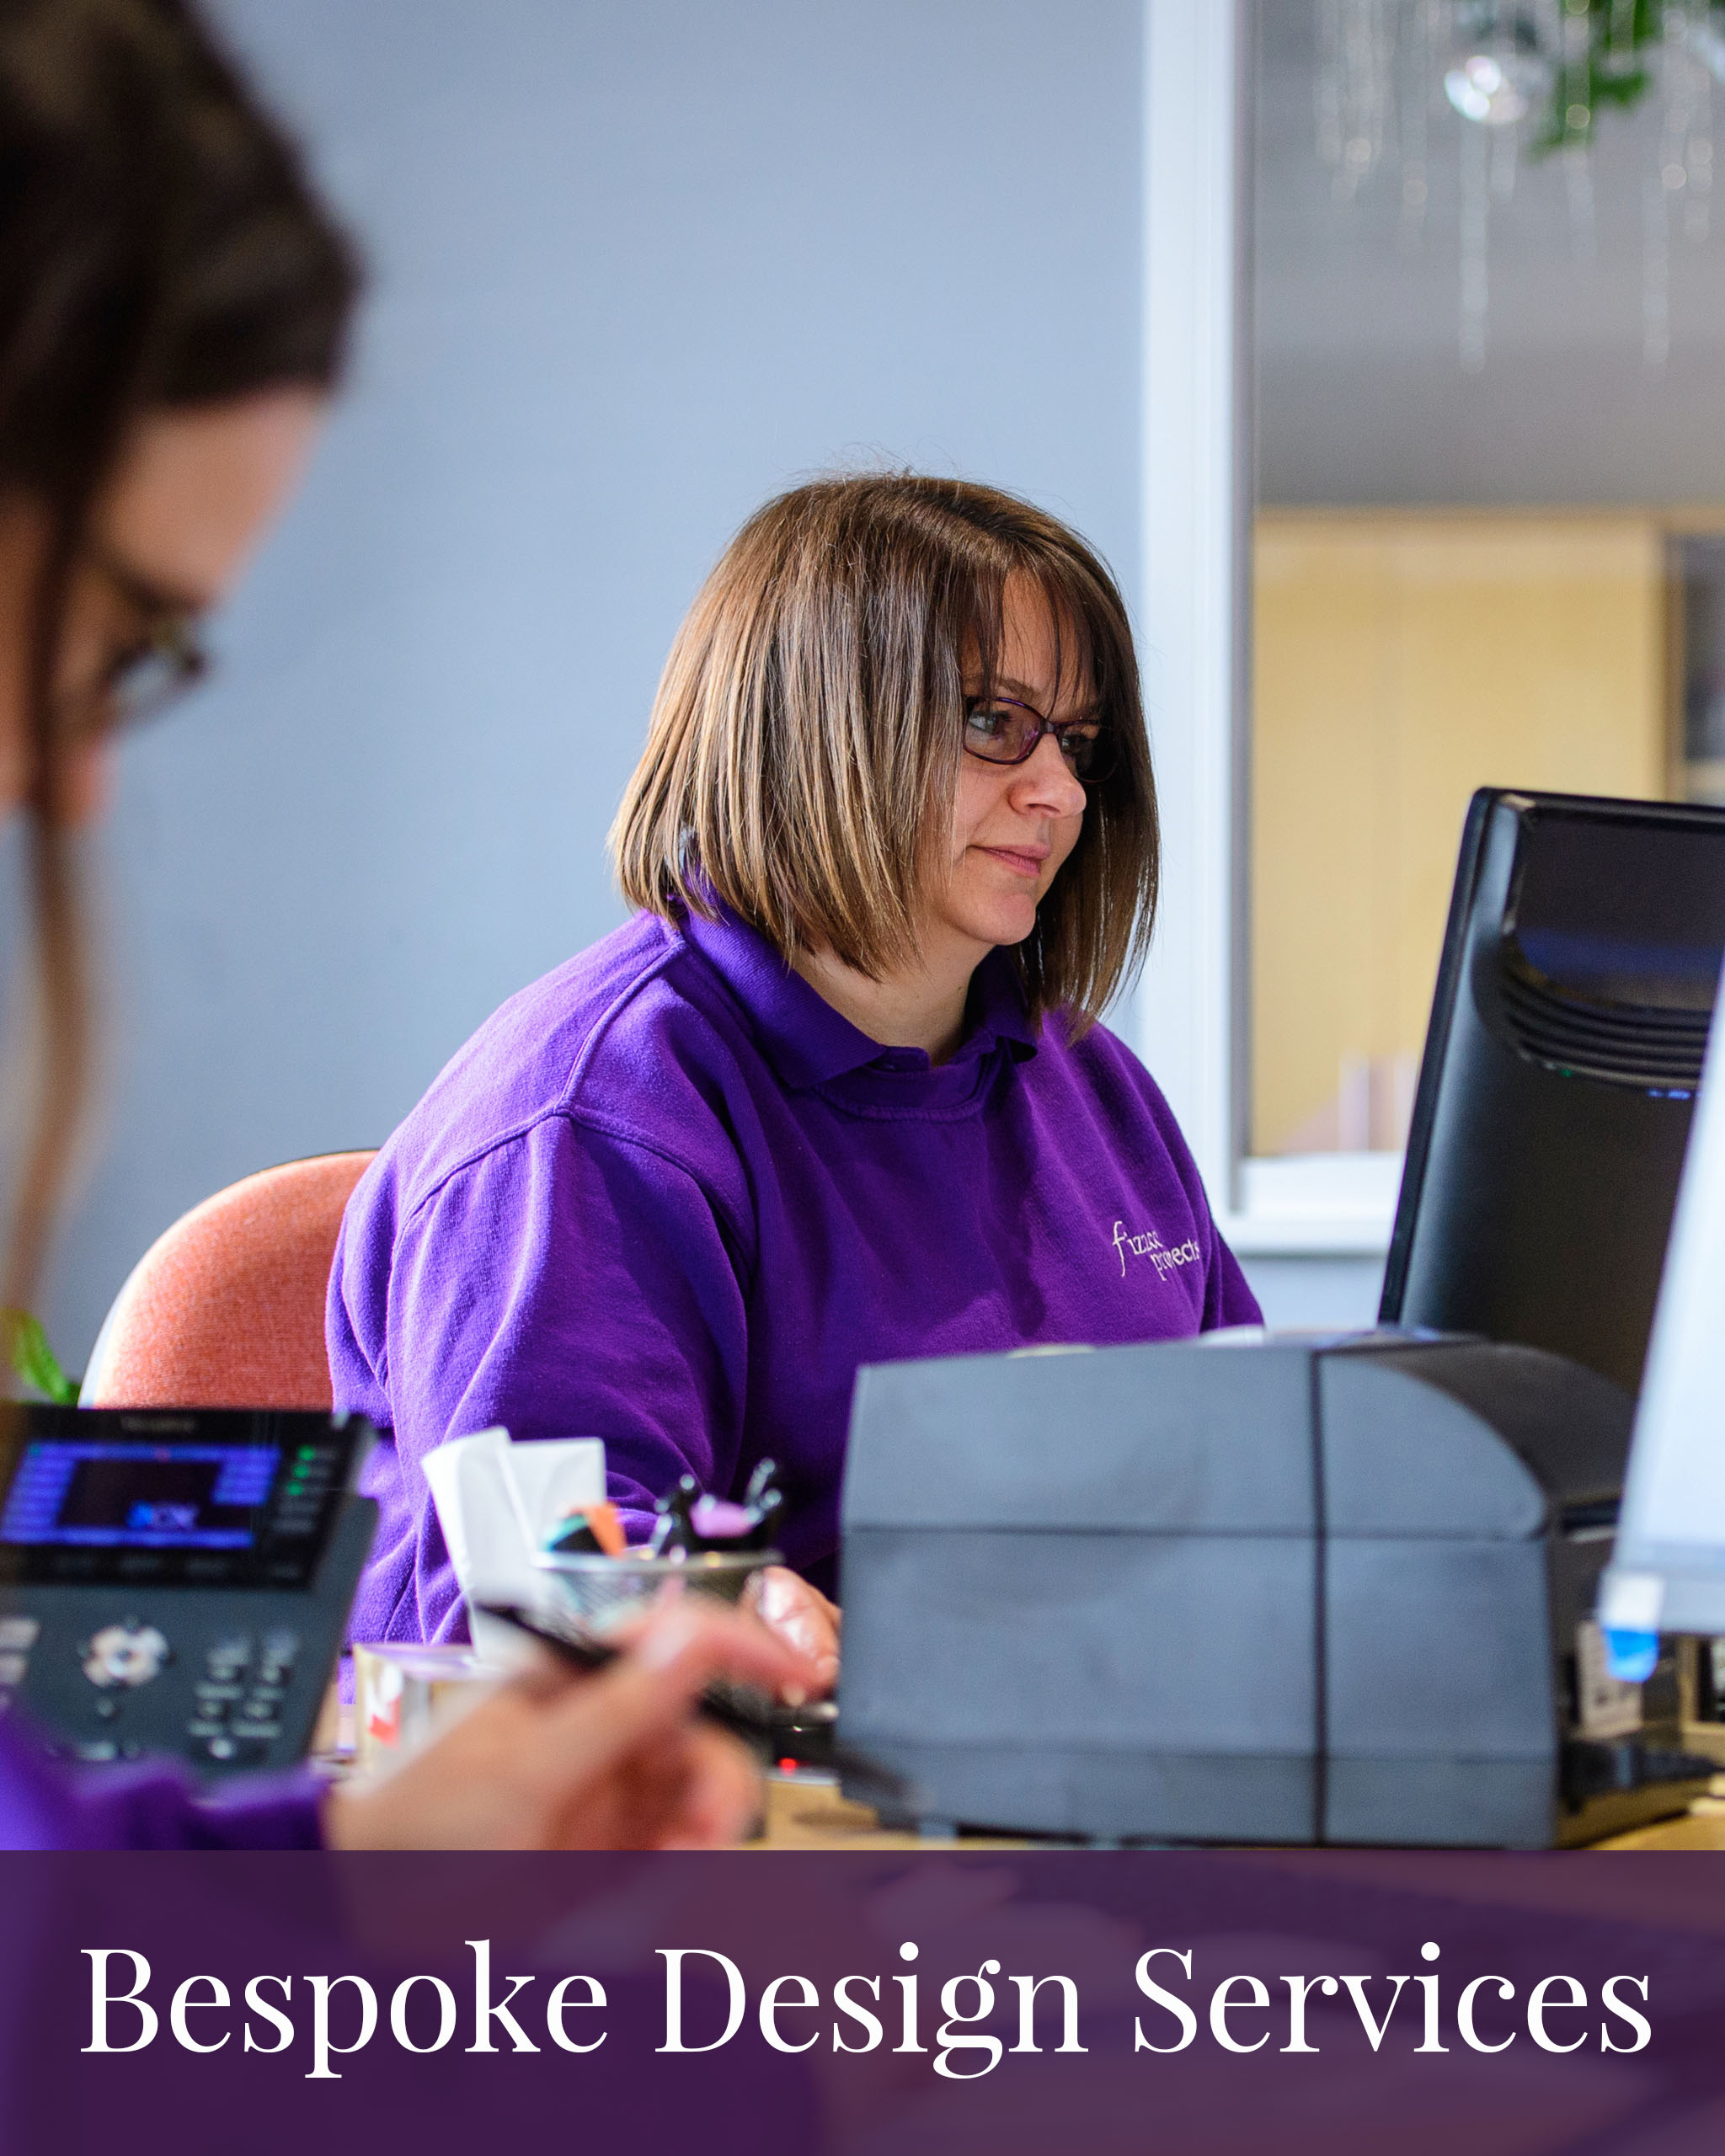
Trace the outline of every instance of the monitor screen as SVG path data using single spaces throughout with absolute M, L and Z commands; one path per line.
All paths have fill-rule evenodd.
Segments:
M 1482 789 L 1469 812 L 1418 1093 L 1380 1313 L 1384 1321 L 1538 1347 L 1597 1371 L 1633 1396 L 1639 1387 L 1725 943 L 1725 813 L 1685 804 L 1615 801 Z
M 0 1517 L 0 1543 L 143 1549 L 248 1550 L 254 1546 L 259 1513 L 274 1491 L 282 1454 L 275 1447 L 175 1443 L 147 1447 L 120 1443 L 38 1441 L 25 1445 Z
M 1616 1550 L 1602 1593 L 1601 1616 L 1624 1667 L 1661 1631 L 1725 1634 L 1725 1068 L 1716 1037 L 1708 1052 L 1656 1309 L 1645 1380 L 1635 1425 Z

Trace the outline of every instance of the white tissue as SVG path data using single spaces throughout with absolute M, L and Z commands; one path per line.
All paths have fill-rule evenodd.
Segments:
M 605 1449 L 602 1439 L 585 1438 L 506 1444 L 502 1457 L 503 1470 L 519 1527 L 530 1553 L 542 1548 L 553 1527 L 569 1513 L 604 1502 L 606 1495 Z
M 444 1443 L 427 1455 L 423 1465 L 459 1586 L 467 1605 L 473 1646 L 487 1654 L 506 1648 L 513 1636 L 506 1627 L 479 1613 L 477 1605 L 485 1602 L 514 1604 L 531 1608 L 543 1597 L 544 1582 L 531 1561 L 550 1527 L 566 1512 L 604 1500 L 606 1487 L 604 1445 L 595 1438 L 512 1444 L 506 1429 L 497 1428 Z

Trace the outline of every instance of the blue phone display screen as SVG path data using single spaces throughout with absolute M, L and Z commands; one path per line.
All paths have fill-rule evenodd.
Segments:
M 280 1449 L 266 1445 L 171 1443 L 152 1445 L 94 1440 L 36 1440 L 25 1444 L 0 1515 L 0 1544 L 93 1549 L 251 1550 L 261 1514 L 275 1491 L 282 1457 Z

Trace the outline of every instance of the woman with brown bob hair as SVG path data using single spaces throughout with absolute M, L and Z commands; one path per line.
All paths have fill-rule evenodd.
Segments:
M 624 927 L 511 1000 L 460 1052 L 383 1150 L 351 1200 L 330 1290 L 328 1337 L 336 1398 L 394 1435 L 377 1457 L 383 1518 L 360 1608 L 363 1636 L 445 1636 L 462 1609 L 419 1463 L 445 1438 L 500 1422 L 516 1436 L 602 1436 L 615 1498 L 636 1538 L 681 1476 L 734 1499 L 764 1458 L 776 1460 L 788 1498 L 780 1541 L 797 1575 L 769 1581 L 767 1610 L 836 1669 L 828 1614 L 849 1393 L 860 1363 L 1060 1342 L 1172 1339 L 1258 1315 L 1165 1102 L 1137 1059 L 1098 1022 L 1149 941 L 1158 875 L 1156 804 L 1126 611 L 1107 568 L 1072 531 L 1020 499 L 958 480 L 885 474 L 823 479 L 769 502 L 726 549 L 678 633 L 612 837 L 622 892 L 638 910 Z
M 649 744 L 612 831 L 620 883 L 632 905 L 669 919 L 728 906 L 791 959 L 828 952 L 865 981 L 884 982 L 916 967 L 964 748 L 985 749 L 962 722 L 967 700 L 986 705 L 1001 680 L 1002 638 L 1012 601 L 1039 595 L 1047 613 L 1052 709 L 1062 685 L 1084 697 L 1082 769 L 1067 755 L 1085 794 L 1075 843 L 1013 955 L 1030 1018 L 1063 1008 L 1081 1032 L 1097 1020 L 1149 944 L 1160 871 L 1157 809 L 1129 627 L 1114 583 L 1088 547 L 1039 510 L 986 488 L 910 476 L 827 481 L 779 498 L 748 522 L 706 584 L 675 643 L 655 705 Z

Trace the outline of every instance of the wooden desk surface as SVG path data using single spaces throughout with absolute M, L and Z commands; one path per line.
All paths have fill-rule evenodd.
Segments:
M 757 1850 L 797 1849 L 809 1850 L 928 1851 L 959 1846 L 956 1841 L 881 1828 L 872 1809 L 842 1797 L 834 1780 L 814 1774 L 775 1774 L 767 1777 L 765 1824 L 761 1833 L 745 1847 Z M 1028 1847 L 1025 1841 L 966 1837 L 962 1845 L 967 1849 Z
M 1022 1840 L 966 1837 L 960 1842 L 880 1828 L 871 1809 L 843 1798 L 833 1780 L 810 1774 L 772 1777 L 768 1780 L 765 1830 L 746 1847 L 758 1850 L 795 1849 L 937 1852 L 958 1847 L 971 1849 L 1024 1848 L 1031 1845 Z M 1599 1850 L 1725 1850 L 1725 1792 L 1699 1799 L 1686 1814 L 1628 1832 L 1594 1845 Z
M 1653 1849 L 1725 1850 L 1725 1796 L 1713 1795 L 1696 1800 L 1687 1813 L 1611 1838 L 1596 1846 L 1609 1850 Z M 1715 1788 L 1718 1790 L 1722 1778 L 1715 1778 Z

